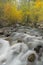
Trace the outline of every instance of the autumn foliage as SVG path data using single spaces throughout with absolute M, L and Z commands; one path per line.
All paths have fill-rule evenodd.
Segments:
M 26 23 L 35 22 L 39 22 L 43 21 L 43 1 L 38 0 L 34 1 L 33 1 L 29 3 L 27 1 L 27 5 L 25 1 L 24 6 L 23 4 L 19 5 L 20 7 L 18 9 L 17 5 L 18 6 L 17 4 L 13 4 L 8 2 L 4 4 L 3 9 L 3 16 L 0 17 L 0 21 L 1 19 L 1 17 L 6 21 L 10 23 L 16 23 L 16 22 L 20 23 L 24 23 L 28 22 Z M 1 3 L 0 6 L 1 8 Z

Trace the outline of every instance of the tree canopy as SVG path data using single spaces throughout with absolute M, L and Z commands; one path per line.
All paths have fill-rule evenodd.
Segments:
M 17 23 L 15 22 L 22 23 L 28 23 L 26 24 L 30 23 L 34 22 L 32 23 L 37 22 L 43 22 L 43 0 L 0 0 L 0 22 L 7 22 L 11 24 L 12 23 Z

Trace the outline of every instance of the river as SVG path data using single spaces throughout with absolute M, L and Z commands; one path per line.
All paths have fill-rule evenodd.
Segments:
M 7 57 L 0 61 L 0 65 L 43 65 L 43 31 L 39 29 L 36 29 L 36 28 L 24 27 L 24 26 L 22 26 L 17 28 L 16 32 L 15 29 L 12 30 L 11 28 L 10 32 L 11 32 L 11 35 L 7 37 L 5 35 L 0 35 L 0 39 L 5 39 L 5 40 L 9 41 L 9 47 L 10 49 L 8 51 L 6 56 Z M 33 54 L 33 56 L 31 58 L 30 55 L 32 55 Z M 3 53 L 4 49 L 2 48 L 3 50 L 2 50 Z M 5 46 L 5 50 L 7 46 Z M 34 56 L 34 55 L 36 55 Z M 3 40 L 2 40 L 3 41 Z M 3 43 L 3 42 L 2 42 Z M 0 52 L 1 53 L 1 52 Z M 0 56 L 1 56 L 1 55 Z M 29 58 L 29 59 L 28 59 Z

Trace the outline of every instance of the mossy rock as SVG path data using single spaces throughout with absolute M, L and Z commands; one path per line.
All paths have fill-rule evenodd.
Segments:
M 29 63 L 30 62 L 34 62 L 36 57 L 35 58 L 35 54 L 31 54 L 28 58 Z
M 23 41 L 21 40 L 17 40 L 18 43 L 21 43 Z

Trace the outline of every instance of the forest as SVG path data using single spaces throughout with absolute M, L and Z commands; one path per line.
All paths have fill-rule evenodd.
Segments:
M 42 27 L 43 25 L 42 26 L 43 20 L 43 0 L 0 0 L 0 26 L 8 26 L 13 24 L 18 23 L 23 25 L 36 26 L 36 28 L 39 24 L 40 26 L 40 22 Z M 6 25 L 4 25 L 4 24 L 5 24 Z

